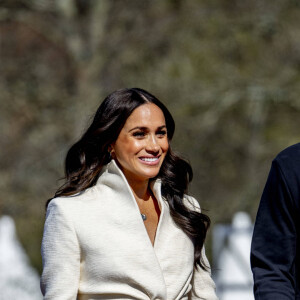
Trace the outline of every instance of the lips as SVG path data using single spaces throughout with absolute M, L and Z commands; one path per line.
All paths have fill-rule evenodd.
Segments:
M 139 157 L 139 160 L 144 164 L 150 165 L 154 165 L 158 164 L 160 160 L 160 156 L 155 156 L 157 157 Z

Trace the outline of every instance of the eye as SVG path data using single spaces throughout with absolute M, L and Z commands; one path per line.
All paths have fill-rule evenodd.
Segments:
M 141 138 L 145 136 L 145 132 L 141 131 L 137 131 L 133 133 L 133 136 L 136 137 Z
M 158 132 L 157 130 L 157 135 L 162 136 L 162 137 L 166 135 L 167 135 L 167 131 L 165 130 L 159 130 Z

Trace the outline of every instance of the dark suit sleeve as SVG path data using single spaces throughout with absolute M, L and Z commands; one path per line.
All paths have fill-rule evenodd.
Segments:
M 295 300 L 295 268 L 296 246 L 296 237 L 295 212 L 294 201 L 290 192 L 288 178 L 285 177 L 277 161 L 274 160 L 270 172 L 261 200 L 256 219 L 251 249 L 251 266 L 254 278 L 254 292 L 256 300 Z

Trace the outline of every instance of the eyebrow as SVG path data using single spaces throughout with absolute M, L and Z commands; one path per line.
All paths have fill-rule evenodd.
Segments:
M 129 130 L 129 132 L 134 131 L 132 130 L 137 130 L 138 129 L 144 131 L 148 130 L 148 127 L 138 126 L 136 127 L 135 127 Z M 166 125 L 161 125 L 163 126 L 160 126 L 156 129 L 160 130 L 166 128 Z

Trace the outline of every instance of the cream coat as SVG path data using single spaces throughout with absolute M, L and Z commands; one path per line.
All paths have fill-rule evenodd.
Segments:
M 154 245 L 152 246 L 132 192 L 123 174 L 113 160 L 104 169 L 95 186 L 76 196 L 52 199 L 48 207 L 42 245 L 43 271 L 41 279 L 41 288 L 45 300 L 59 300 L 126 299 L 159 299 L 163 300 L 184 299 L 199 299 L 216 300 L 215 287 L 209 273 L 200 269 L 196 271 L 193 267 L 194 248 L 192 242 L 174 223 L 170 215 L 168 205 L 161 195 L 161 185 L 158 180 L 150 186 L 158 200 L 161 212 Z M 189 196 L 186 200 L 188 205 L 198 205 L 197 201 Z

